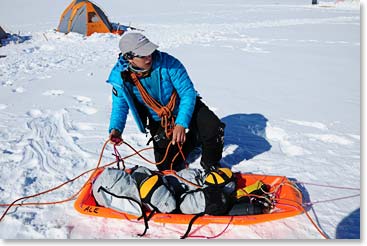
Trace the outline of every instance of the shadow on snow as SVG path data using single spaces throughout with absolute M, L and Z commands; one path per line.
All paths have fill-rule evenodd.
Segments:
M 336 239 L 360 239 L 360 208 L 358 208 L 342 220 L 338 225 L 336 231 Z
M 244 160 L 248 160 L 271 149 L 271 145 L 269 143 L 266 139 L 265 131 L 267 119 L 263 115 L 259 114 L 233 114 L 225 117 L 221 119 L 226 125 L 225 130 L 224 145 L 224 149 L 227 149 L 231 147 L 235 148 L 232 153 L 225 156 L 221 161 L 224 166 L 231 167 L 238 164 Z

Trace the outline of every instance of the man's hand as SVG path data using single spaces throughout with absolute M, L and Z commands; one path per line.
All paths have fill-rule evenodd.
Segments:
M 186 136 L 185 129 L 184 127 L 179 125 L 175 125 L 173 132 L 172 140 L 172 144 L 175 145 L 176 142 L 182 144 L 186 141 Z
M 110 134 L 109 137 L 110 143 L 114 144 L 118 146 L 122 144 L 123 142 L 122 138 L 121 137 L 121 132 L 115 129 L 113 129 Z

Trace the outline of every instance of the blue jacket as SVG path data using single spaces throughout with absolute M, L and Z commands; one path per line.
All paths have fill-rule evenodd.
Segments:
M 186 70 L 179 60 L 166 53 L 156 50 L 153 54 L 152 70 L 150 76 L 145 78 L 140 78 L 140 81 L 149 94 L 151 95 L 163 105 L 166 105 L 169 101 L 174 88 L 178 94 L 178 98 L 174 112 L 175 118 L 175 124 L 188 128 L 190 123 L 196 100 L 197 93 L 188 75 Z M 144 105 L 152 118 L 156 121 L 160 121 L 159 116 L 151 109 L 145 105 L 136 87 L 130 82 L 124 80 L 121 73 L 128 70 L 128 63 L 121 55 L 113 68 L 107 81 L 113 86 L 112 101 L 112 110 L 110 118 L 109 133 L 113 129 L 117 129 L 122 133 L 125 126 L 128 113 L 130 109 L 140 131 L 146 133 L 145 126 L 146 119 L 144 119 L 137 104 Z

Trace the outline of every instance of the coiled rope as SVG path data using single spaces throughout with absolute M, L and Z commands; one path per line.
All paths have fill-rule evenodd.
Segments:
M 161 119 L 161 125 L 165 130 L 166 136 L 170 139 L 172 135 L 175 124 L 174 118 L 172 114 L 175 106 L 178 94 L 177 94 L 176 90 L 173 90 L 170 100 L 167 104 L 168 105 L 163 106 L 148 93 L 142 85 L 139 80 L 136 74 L 134 73 L 130 73 L 131 78 L 134 84 L 137 88 L 145 104 L 149 106 Z

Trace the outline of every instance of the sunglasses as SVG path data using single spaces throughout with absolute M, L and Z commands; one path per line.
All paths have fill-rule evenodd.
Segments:
M 143 59 L 149 57 L 147 56 L 152 56 L 150 55 L 142 56 L 138 55 L 134 55 L 133 57 L 138 58 L 142 58 Z
M 151 56 L 151 54 L 146 56 L 143 56 L 137 55 L 131 52 L 130 52 L 126 54 L 126 57 L 129 59 L 138 58 L 142 58 L 143 59 L 149 57 L 147 56 Z

